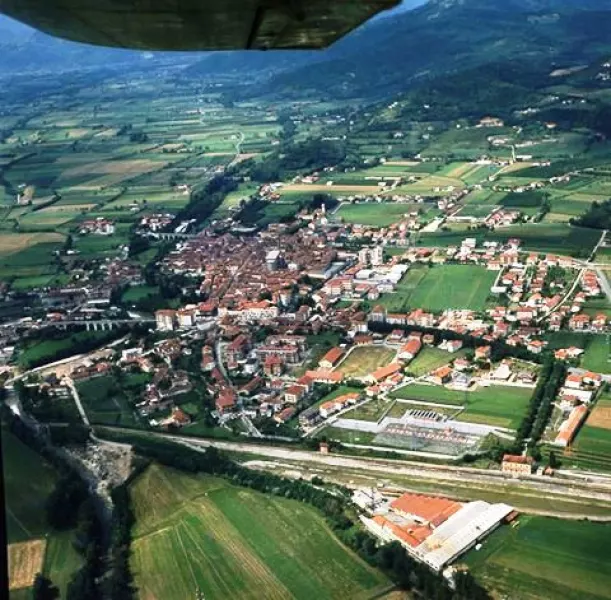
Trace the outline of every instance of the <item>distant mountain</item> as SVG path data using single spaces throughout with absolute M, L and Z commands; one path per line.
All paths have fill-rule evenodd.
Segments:
M 336 96 L 385 95 L 405 88 L 415 82 L 445 73 L 452 73 L 499 61 L 554 62 L 560 65 L 574 65 L 597 58 L 605 52 L 611 52 L 611 0 L 430 0 L 425 6 L 372 23 L 341 40 L 325 53 L 317 56 L 315 61 L 281 73 L 272 80 L 269 88 L 288 93 L 303 94 L 306 89 Z
M 445 74 L 454 74 L 488 64 L 508 62 L 570 66 L 597 59 L 607 51 L 611 56 L 611 0 L 427 0 L 406 0 L 403 5 L 372 20 L 324 51 L 297 51 L 198 53 L 191 54 L 149 53 L 93 47 L 55 39 L 4 18 L 0 18 L 0 74 L 107 67 L 131 69 L 146 68 L 151 70 L 160 65 L 173 65 L 182 69 L 182 77 L 201 80 L 228 76 L 245 83 L 257 82 L 246 91 L 254 95 L 269 93 L 299 97 L 305 94 L 339 97 L 382 97 Z

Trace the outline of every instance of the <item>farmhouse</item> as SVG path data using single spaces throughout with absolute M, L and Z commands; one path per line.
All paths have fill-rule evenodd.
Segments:
M 401 372 L 403 366 L 399 363 L 391 363 L 391 364 L 377 369 L 372 373 L 366 377 L 366 380 L 371 383 L 377 383 L 397 373 Z
M 438 385 L 443 385 L 451 381 L 453 369 L 447 365 L 439 368 L 432 372 L 429 378 L 432 382 Z
M 526 475 L 530 475 L 532 472 L 533 458 L 527 456 L 504 454 L 502 461 L 501 469 L 503 473 L 508 473 L 514 476 Z
M 355 404 L 357 401 L 360 395 L 359 393 L 349 393 L 337 397 L 320 405 L 319 409 L 320 417 L 327 418 L 333 414 L 342 410 L 351 404 Z
M 344 353 L 343 348 L 335 347 L 327 352 L 323 358 L 319 362 L 319 366 L 324 369 L 332 369 L 340 360 Z
M 579 427 L 585 418 L 588 412 L 586 405 L 579 405 L 573 409 L 566 420 L 562 422 L 558 433 L 553 443 L 559 446 L 565 447 L 569 445 L 573 439 Z
M 410 339 L 400 350 L 398 354 L 398 359 L 409 362 L 418 354 L 420 350 L 422 345 L 419 339 Z

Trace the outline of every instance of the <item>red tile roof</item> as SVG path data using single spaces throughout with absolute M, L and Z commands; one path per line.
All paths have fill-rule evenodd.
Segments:
M 406 514 L 413 515 L 435 526 L 439 525 L 445 521 L 459 510 L 463 505 L 445 498 L 406 493 L 391 503 L 391 508 L 395 510 Z

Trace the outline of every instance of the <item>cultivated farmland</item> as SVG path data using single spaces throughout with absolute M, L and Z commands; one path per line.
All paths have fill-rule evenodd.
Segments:
M 248 489 L 234 487 L 221 479 L 185 474 L 153 465 L 133 483 L 131 491 L 136 519 L 132 549 L 132 568 L 141 597 L 183 600 L 199 589 L 206 598 L 303 598 L 372 597 L 389 587 L 386 578 L 340 544 L 327 527 L 321 515 L 305 504 L 262 494 Z
M 521 516 L 516 527 L 504 526 L 489 537 L 479 551 L 473 550 L 463 559 L 477 579 L 488 588 L 494 589 L 499 597 L 547 600 L 554 598 L 566 600 L 595 600 L 611 598 L 611 572 L 608 568 L 611 558 L 608 540 L 611 533 L 611 525 L 537 517 Z
M 40 571 L 52 579 L 64 595 L 68 581 L 79 567 L 83 561 L 72 544 L 73 531 L 59 532 L 50 531 L 46 522 L 45 503 L 57 480 L 57 472 L 35 452 L 25 445 L 7 430 L 2 430 L 2 452 L 4 467 L 3 475 L 7 532 L 11 562 L 11 588 L 29 586 L 33 576 Z
M 571 464 L 583 469 L 603 470 L 607 471 L 611 470 L 611 396 L 607 392 L 599 398 L 583 426 L 580 430 L 567 458 Z

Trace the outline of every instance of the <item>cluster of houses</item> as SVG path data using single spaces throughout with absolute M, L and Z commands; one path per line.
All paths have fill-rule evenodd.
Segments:
M 564 447 L 570 446 L 579 428 L 588 414 L 588 408 L 601 388 L 605 378 L 600 374 L 577 368 L 570 368 L 558 395 L 556 404 L 562 412 L 563 418 L 552 444 Z
M 83 235 L 90 234 L 109 236 L 115 233 L 115 225 L 113 221 L 102 217 L 99 217 L 95 219 L 86 220 L 80 223 L 79 228 L 79 233 Z

